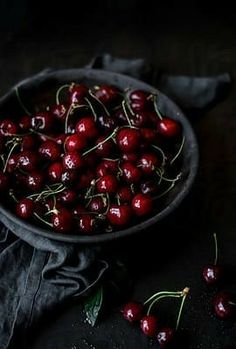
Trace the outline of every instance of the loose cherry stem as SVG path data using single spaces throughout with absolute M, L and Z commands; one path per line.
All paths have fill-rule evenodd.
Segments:
M 185 143 L 185 138 L 183 135 L 182 141 L 177 153 L 174 157 L 170 162 L 170 166 L 171 165 L 174 163 L 181 153 Z
M 125 106 L 125 102 L 123 99 L 122 103 L 122 107 L 126 117 L 127 121 L 129 125 L 129 126 L 133 126 L 132 125 L 127 112 Z
M 182 293 L 180 294 L 174 294 L 164 295 L 160 296 L 153 300 L 151 304 L 149 306 L 147 311 L 147 315 L 150 315 L 152 309 L 155 303 L 156 303 L 160 300 L 164 298 L 180 298 L 182 297 Z
M 146 305 L 147 304 L 154 299 L 158 298 L 158 297 L 163 295 L 166 296 L 175 294 L 176 295 L 180 295 L 180 296 L 182 295 L 182 291 L 162 291 L 158 292 L 153 295 L 149 298 L 142 304 Z
M 175 182 L 172 182 L 170 186 L 163 192 L 157 196 L 152 199 L 155 200 L 160 198 L 164 196 L 169 192 L 170 192 L 175 185 Z
M 95 150 L 101 145 L 108 141 L 109 139 L 114 138 L 114 137 L 116 134 L 119 128 L 117 128 L 119 127 L 115 128 L 113 132 L 101 142 L 96 145 L 93 147 L 89 149 L 82 154 L 82 156 L 84 156 L 91 152 Z
M 214 240 L 215 250 L 215 254 L 214 265 L 217 265 L 218 259 L 218 244 L 217 237 L 216 233 L 213 234 Z
M 178 315 L 176 323 L 176 330 L 177 330 L 179 326 L 180 320 L 182 313 L 183 308 L 185 301 L 190 289 L 187 287 L 181 292 L 183 292 L 183 296 L 180 306 Z
M 31 113 L 30 113 L 28 109 L 27 109 L 23 103 L 19 94 L 19 90 L 18 85 L 15 89 L 16 96 L 20 105 L 26 114 L 30 116 L 33 114 Z
M 152 97 L 153 101 L 154 109 L 160 120 L 164 119 L 163 118 L 157 106 L 157 95 L 152 94 L 154 95 Z
M 103 103 L 93 94 L 91 90 L 89 90 L 89 92 L 90 96 L 94 98 L 103 108 L 108 116 L 110 116 L 110 113 L 109 112 Z
M 60 94 L 63 89 L 68 88 L 69 90 L 70 86 L 69 84 L 64 84 L 66 85 L 63 85 L 57 90 L 56 95 L 56 103 L 57 105 L 60 104 L 59 97 Z

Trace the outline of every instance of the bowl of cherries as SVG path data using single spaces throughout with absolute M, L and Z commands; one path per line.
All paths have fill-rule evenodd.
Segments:
M 73 70 L 50 71 L 44 72 L 29 78 L 13 87 L 0 101 L 0 219 L 5 225 L 16 233 L 21 229 L 53 239 L 71 242 L 98 242 L 110 240 L 129 235 L 146 229 L 165 217 L 177 207 L 189 191 L 196 175 L 198 163 L 198 147 L 192 127 L 180 109 L 167 97 L 150 85 L 126 76 L 115 73 L 88 69 L 71 69 Z

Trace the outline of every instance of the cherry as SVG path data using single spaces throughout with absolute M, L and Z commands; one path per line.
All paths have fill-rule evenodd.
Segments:
M 234 304 L 231 300 L 230 294 L 226 292 L 220 292 L 214 297 L 213 302 L 214 310 L 217 316 L 221 319 L 228 319 L 232 317 L 233 312 L 233 308 Z
M 97 166 L 96 171 L 96 176 L 98 177 L 102 177 L 109 173 L 109 169 L 108 168 L 104 163 L 105 162 L 102 162 Z
M 116 100 L 119 96 L 119 92 L 117 88 L 113 86 L 109 85 L 101 85 L 100 88 L 95 91 L 95 95 L 102 103 L 107 104 L 108 104 Z
M 128 183 L 138 183 L 140 180 L 142 174 L 141 173 L 140 169 L 136 167 L 133 163 L 129 162 L 126 162 L 122 164 L 121 165 L 122 174 L 124 178 Z
M 107 174 L 100 178 L 99 179 L 96 184 L 97 191 L 100 193 L 110 193 L 108 194 L 115 193 L 118 185 L 116 177 L 113 175 Z
M 148 117 L 147 113 L 143 111 L 143 113 L 141 110 L 140 112 L 134 115 L 131 120 L 132 125 L 139 128 L 144 126 L 146 125 L 148 121 Z
M 27 187 L 31 190 L 36 192 L 41 190 L 42 189 L 43 181 L 44 183 L 44 178 L 43 174 L 38 171 L 34 171 L 32 172 L 26 176 L 25 181 Z
M 84 214 L 86 213 L 86 209 L 80 204 L 77 204 L 73 210 L 73 214 L 76 216 L 81 216 L 79 215 Z
M 17 154 L 12 154 L 9 159 L 7 163 L 7 165 L 6 169 L 8 173 L 13 173 L 16 169 L 18 165 L 19 155 Z
M 75 192 L 75 191 L 67 189 L 66 188 L 63 192 L 59 193 L 58 197 L 58 201 L 63 203 L 66 204 L 71 204 L 75 202 L 77 198 L 77 196 Z
M 6 174 L 1 171 L 0 172 L 0 192 L 4 191 L 8 189 L 9 180 Z
M 161 348 L 166 348 L 173 340 L 175 334 L 175 330 L 173 328 L 165 327 L 160 330 L 157 335 L 157 340 Z
M 56 118 L 60 120 L 64 120 L 66 117 L 67 113 L 67 109 L 64 104 L 55 104 L 57 105 L 53 105 L 50 109 L 51 114 Z
M 83 150 L 85 147 L 87 142 L 86 141 L 84 137 L 77 134 L 73 134 L 73 135 L 68 136 L 65 141 L 65 148 L 67 152 L 75 152 Z
M 130 187 L 126 186 L 124 186 L 120 187 L 117 191 L 117 195 L 121 203 L 130 203 L 132 199 L 133 195 L 131 190 Z
M 130 222 L 131 214 L 131 210 L 129 206 L 123 205 L 119 205 L 111 204 L 109 210 L 107 214 L 107 217 L 109 221 L 112 225 L 118 226 L 122 226 L 128 224 L 129 220 Z
M 122 125 L 127 124 L 127 119 L 123 109 L 124 108 L 120 108 L 116 110 L 114 114 L 114 120 L 116 124 Z
M 39 153 L 41 157 L 47 160 L 54 161 L 58 160 L 60 158 L 61 152 L 60 147 L 56 142 L 51 140 L 48 140 L 41 144 L 41 145 L 39 148 Z
M 80 175 L 78 179 L 76 188 L 79 189 L 84 189 L 90 187 L 91 183 L 94 178 L 94 175 L 92 171 L 91 170 L 87 170 L 81 174 Z
M 32 217 L 34 212 L 35 205 L 33 201 L 29 198 L 23 198 L 25 199 L 21 199 L 16 205 L 16 214 L 21 218 L 26 219 Z
M 52 214 L 51 221 L 55 230 L 55 231 L 63 233 L 71 230 L 73 225 L 73 218 L 72 214 L 69 210 L 65 208 L 61 208 L 58 212 Z
M 131 128 L 123 128 L 119 130 L 116 137 L 117 144 L 121 151 L 124 152 L 131 152 L 135 151 L 139 147 L 140 139 L 140 134 L 139 130 Z
M 53 117 L 51 113 L 44 111 L 46 112 L 40 112 L 34 115 L 31 120 L 31 126 L 34 130 L 41 131 L 47 131 L 51 129 L 53 125 Z
M 221 278 L 223 273 L 223 269 L 221 266 L 217 265 L 208 265 L 204 267 L 203 272 L 202 274 L 204 279 L 207 284 L 212 285 L 217 283 Z
M 122 310 L 123 317 L 131 323 L 141 320 L 142 316 L 143 316 L 144 308 L 142 304 L 137 302 L 130 302 L 126 304 Z
M 156 181 L 152 180 L 146 180 L 148 181 L 141 182 L 140 187 L 140 191 L 141 189 L 142 194 L 147 194 L 152 195 L 157 193 L 158 191 L 158 187 Z
M 138 166 L 141 168 L 144 173 L 149 175 L 150 174 L 158 167 L 160 163 L 158 158 L 155 154 L 151 153 L 147 154 L 148 153 L 144 153 L 140 158 L 138 162 Z
M 88 90 L 87 86 L 80 84 L 74 84 L 70 87 L 69 92 L 69 103 L 72 104 L 79 104 L 84 101 L 84 99 L 87 95 L 88 94 Z
M 169 138 L 175 137 L 179 135 L 181 130 L 180 123 L 170 118 L 166 118 L 168 117 L 161 119 L 160 118 L 157 122 L 157 131 L 162 135 Z
M 106 174 L 116 174 L 118 171 L 118 161 L 110 159 L 103 159 L 100 164 L 97 166 L 96 171 L 97 176 L 100 177 L 104 176 Z
M 74 170 L 64 170 L 62 173 L 61 177 L 61 181 L 64 185 L 68 186 L 72 186 L 75 182 L 77 179 L 77 172 Z
M 83 136 L 87 139 L 91 139 L 96 137 L 98 133 L 98 131 L 96 127 L 96 124 L 93 118 L 94 117 L 85 117 L 81 119 L 80 119 L 76 125 L 75 129 L 77 134 L 81 136 Z
M 153 337 L 157 334 L 158 323 L 158 319 L 154 316 L 152 315 L 148 315 L 144 317 L 143 317 L 140 322 L 140 326 L 142 331 L 146 336 Z
M 81 232 L 86 233 L 90 233 L 94 231 L 95 226 L 95 222 L 94 218 L 90 215 L 89 214 L 85 214 L 81 216 L 79 220 L 79 228 Z
M 135 101 L 143 101 L 141 102 L 146 103 L 148 100 L 149 95 L 150 97 L 150 93 L 145 92 L 147 91 L 137 90 L 135 90 L 131 92 L 129 96 L 129 99 L 134 102 Z
M 36 153 L 35 153 L 31 151 L 22 151 L 19 155 L 18 160 L 18 164 L 21 169 L 27 171 L 31 171 L 35 170 L 38 164 L 38 159 Z
M 110 117 L 106 115 L 101 115 L 98 117 L 98 121 L 101 127 L 104 129 L 105 133 L 107 133 L 115 128 L 115 123 L 114 119 L 113 119 Z
M 124 161 L 132 162 L 136 162 L 138 159 L 138 155 L 134 153 L 123 153 L 121 156 Z
M 59 135 L 55 137 L 55 141 L 58 145 L 62 146 L 60 145 L 63 145 L 67 137 L 67 134 L 59 134 Z
M 112 140 L 108 140 L 105 142 L 104 143 L 105 137 L 106 136 L 102 136 L 97 139 L 95 144 L 97 145 L 99 144 L 95 151 L 98 156 L 103 157 L 109 157 L 107 156 L 111 155 L 113 148 L 113 144 Z
M 150 213 L 150 212 L 152 208 L 152 199 L 147 195 L 145 195 L 141 193 L 140 193 L 136 195 L 135 195 L 132 201 L 132 208 L 136 215 L 138 216 L 142 216 L 147 214 Z
M 61 181 L 61 177 L 64 170 L 64 168 L 61 162 L 54 162 L 49 166 L 47 172 L 48 170 L 48 176 L 51 181 L 56 183 Z
M 146 141 L 151 142 L 155 142 L 157 139 L 157 134 L 155 130 L 148 128 L 141 128 L 140 130 L 142 138 Z
M 72 170 L 78 169 L 82 167 L 84 163 L 83 159 L 82 159 L 81 155 L 80 155 L 76 153 L 69 153 L 63 156 L 63 165 L 65 169 Z
M 22 117 L 21 118 L 19 122 L 19 127 L 24 131 L 28 131 L 30 129 L 31 125 L 31 117 L 27 115 L 26 115 Z
M 32 135 L 26 135 L 22 137 L 21 144 L 21 150 L 30 150 L 35 149 L 36 145 L 36 141 L 34 136 Z
M 104 212 L 106 205 L 106 199 L 101 197 L 95 197 L 90 201 L 89 206 L 88 205 L 90 211 L 100 213 Z
M 95 153 L 96 152 L 91 153 L 93 152 L 86 154 L 86 156 L 84 158 L 85 164 L 86 162 L 87 167 L 92 168 L 94 168 L 95 164 L 96 165 L 98 161 L 98 159 Z
M 16 124 L 12 121 L 7 119 L 5 119 L 0 122 L 0 135 L 6 136 L 10 136 L 18 133 L 18 128 Z

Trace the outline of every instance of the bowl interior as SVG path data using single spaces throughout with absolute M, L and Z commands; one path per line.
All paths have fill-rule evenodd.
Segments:
M 190 124 L 180 109 L 166 96 L 151 86 L 135 79 L 116 73 L 87 69 L 70 69 L 72 70 L 50 71 L 45 71 L 21 82 L 15 86 L 4 96 L 0 100 L 0 114 L 13 119 L 15 115 L 22 115 L 22 109 L 18 101 L 16 94 L 17 89 L 21 99 L 27 107 L 28 110 L 33 111 L 37 105 L 45 105 L 55 102 L 55 91 L 63 84 L 72 82 L 77 82 L 86 84 L 90 86 L 102 84 L 111 84 L 123 89 L 128 87 L 132 89 L 141 89 L 150 92 L 158 93 L 158 105 L 161 112 L 178 121 L 182 124 L 185 141 L 183 150 L 182 173 L 182 178 L 166 196 L 164 201 L 159 209 L 153 211 L 153 215 L 140 223 L 134 223 L 131 227 L 110 233 L 95 234 L 90 236 L 61 234 L 33 225 L 18 218 L 7 208 L 0 204 L 0 218 L 2 222 L 16 234 L 20 228 L 40 235 L 52 239 L 62 241 L 88 243 L 98 242 L 111 240 L 143 230 L 157 222 L 167 215 L 177 207 L 188 192 L 194 180 L 196 174 L 198 163 L 198 149 L 195 135 Z

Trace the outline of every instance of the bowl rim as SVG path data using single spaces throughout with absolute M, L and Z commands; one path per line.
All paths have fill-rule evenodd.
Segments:
M 154 87 L 142 81 L 123 74 L 96 69 L 83 68 L 81 69 L 45 70 L 35 75 L 33 75 L 19 82 L 10 89 L 4 96 L 0 98 L 0 106 L 15 90 L 15 89 L 23 86 L 26 87 L 30 83 L 40 77 L 44 80 L 51 78 L 56 74 L 58 78 L 71 74 L 83 74 L 96 79 L 96 75 L 99 74 L 102 81 L 102 76 L 114 80 L 114 77 L 125 80 L 131 85 L 142 85 L 142 89 L 155 92 L 161 95 L 162 99 L 170 105 L 174 113 L 180 116 L 183 124 L 188 131 L 188 137 L 191 142 L 192 154 L 191 154 L 189 166 L 190 170 L 187 178 L 183 184 L 181 191 L 177 193 L 173 200 L 163 209 L 161 211 L 139 223 L 121 230 L 117 230 L 113 232 L 89 235 L 77 235 L 57 233 L 37 226 L 31 223 L 18 218 L 15 214 L 6 208 L 0 203 L 0 221 L 11 229 L 13 224 L 14 228 L 18 226 L 43 237 L 58 241 L 74 243 L 99 243 L 113 240 L 133 234 L 146 229 L 160 221 L 173 211 L 179 205 L 189 192 L 192 186 L 197 173 L 199 161 L 199 154 L 197 140 L 194 132 L 190 123 L 183 112 L 181 110 L 171 99 Z M 12 229 L 15 234 L 17 235 L 16 229 Z M 8 225 L 8 220 L 12 223 Z

